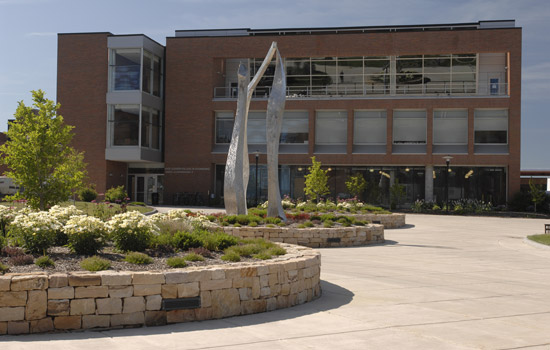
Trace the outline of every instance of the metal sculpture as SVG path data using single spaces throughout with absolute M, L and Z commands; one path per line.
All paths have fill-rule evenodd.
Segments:
M 286 220 L 281 204 L 278 181 L 278 146 L 282 123 L 282 117 L 284 109 L 286 86 L 282 61 L 278 51 L 276 42 L 273 42 L 265 58 L 253 79 L 249 82 L 250 77 L 248 68 L 241 62 L 238 72 L 238 91 L 237 108 L 231 142 L 227 158 L 224 181 L 224 200 L 227 214 L 247 214 L 246 195 L 249 176 L 249 166 L 247 136 L 247 128 L 248 110 L 253 92 L 266 70 L 274 55 L 276 54 L 276 67 L 274 81 L 268 104 L 266 135 L 267 141 L 268 165 L 268 214 L 273 212 L 272 216 L 279 216 Z

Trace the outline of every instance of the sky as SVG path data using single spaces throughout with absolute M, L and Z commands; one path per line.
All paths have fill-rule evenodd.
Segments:
M 239 28 L 265 29 L 274 28 L 363 26 L 477 22 L 483 20 L 516 19 L 516 27 L 523 27 L 522 78 L 522 118 L 521 169 L 550 169 L 550 0 L 274 0 L 89 0 L 0 0 L 0 115 L 0 131 L 7 130 L 7 120 L 12 118 L 20 100 L 30 105 L 32 90 L 43 89 L 50 100 L 56 98 L 57 33 L 90 32 L 110 32 L 114 34 L 144 34 L 164 45 L 167 37 L 174 36 L 175 30 L 196 29 Z

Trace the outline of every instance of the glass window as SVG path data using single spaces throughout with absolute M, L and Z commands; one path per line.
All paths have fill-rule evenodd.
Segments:
M 142 108 L 141 121 L 141 146 L 154 149 L 160 149 L 160 134 L 161 130 L 160 123 L 159 111 L 151 108 L 144 107 Z
M 138 105 L 114 105 L 112 111 L 111 117 L 112 133 L 112 144 L 116 146 L 138 146 L 139 130 L 139 125 L 140 113 Z
M 309 117 L 307 111 L 285 111 L 283 118 L 282 129 L 280 137 L 280 143 L 287 144 L 308 144 L 309 128 Z
M 151 79 L 152 73 L 151 69 L 152 61 L 151 57 L 149 53 L 145 53 L 143 59 L 143 72 L 142 89 L 144 92 L 151 93 Z
M 385 110 L 372 110 L 368 111 L 354 111 L 354 144 L 363 145 L 382 145 L 386 143 L 387 114 Z
M 343 145 L 347 144 L 347 111 L 316 111 L 315 140 L 316 144 L 321 145 Z
M 426 144 L 426 110 L 394 110 L 393 117 L 393 144 Z
M 216 119 L 215 121 L 216 133 L 215 144 L 229 144 L 231 141 L 234 124 L 234 116 L 232 112 L 216 112 Z
M 160 115 L 159 111 L 155 110 L 152 110 L 151 113 L 152 123 L 151 121 L 152 135 L 151 144 L 151 148 L 156 149 L 160 149 L 161 129 L 161 124 Z
M 474 142 L 477 144 L 507 144 L 508 116 L 508 109 L 476 109 L 474 116 Z
M 445 73 L 449 74 L 451 70 L 450 59 L 448 58 L 430 58 L 424 60 L 424 72 L 427 73 Z
M 415 59 L 404 59 L 400 57 L 397 58 L 396 63 L 396 72 L 399 73 L 422 73 L 422 56 L 418 56 L 421 58 Z
M 468 113 L 467 109 L 461 109 L 459 110 L 434 110 L 433 129 L 433 144 L 468 144 Z
M 289 58 L 285 60 L 287 76 L 300 75 L 305 75 L 309 76 L 311 74 L 310 69 L 310 58 Z
M 248 144 L 266 144 L 266 112 L 264 111 L 262 112 L 249 112 L 248 117 L 247 130 L 247 134 Z
M 162 72 L 161 71 L 162 67 L 161 66 L 161 62 L 160 58 L 155 56 L 153 62 L 153 95 L 157 96 L 161 96 L 161 87 L 162 81 L 161 76 Z
M 141 56 L 141 49 L 118 49 L 112 51 L 112 88 L 114 91 L 129 90 L 139 90 L 140 78 Z
M 142 109 L 141 122 L 141 146 L 144 147 L 149 147 L 150 145 L 151 126 L 151 122 L 150 111 L 146 108 Z

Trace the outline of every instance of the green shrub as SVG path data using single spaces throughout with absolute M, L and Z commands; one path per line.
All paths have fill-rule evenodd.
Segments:
M 260 218 L 266 217 L 267 213 L 267 211 L 266 209 L 256 208 L 250 208 L 248 211 L 248 213 L 256 216 Z
M 262 252 L 255 254 L 251 257 L 262 260 L 267 260 L 272 258 L 272 257 L 268 252 L 262 251 Z
M 4 273 L 8 271 L 9 271 L 9 267 L 1 263 L 0 264 L 0 273 Z
M 81 201 L 86 202 L 91 202 L 97 198 L 98 194 L 93 187 L 88 187 L 80 190 L 78 194 Z
M 241 227 L 242 225 L 238 223 L 236 223 L 232 226 L 237 227 Z
M 7 244 L 7 239 L 5 237 L 0 234 L 0 250 L 2 250 Z
M 268 224 L 275 224 L 275 225 L 279 224 L 282 220 L 278 217 L 266 217 L 265 219 L 264 217 L 264 222 Z
M 302 224 L 306 227 L 314 227 L 314 225 L 311 221 L 307 221 Z
M 324 222 L 329 221 L 336 221 L 337 217 L 335 215 L 331 214 L 324 214 L 320 216 L 320 220 Z
M 301 228 L 305 228 L 308 227 L 304 224 L 300 224 L 296 227 Z
M 285 249 L 279 246 L 275 246 L 268 249 L 268 254 L 273 255 L 279 256 L 280 255 L 284 255 L 288 252 Z
M 251 227 L 257 227 L 258 225 L 258 223 L 254 221 L 252 222 L 250 222 L 248 226 Z
M 312 215 L 310 218 L 311 221 L 318 220 L 316 221 L 321 221 L 321 216 L 317 215 Z
M 114 202 L 121 201 L 119 202 L 125 201 L 127 197 L 128 197 L 123 185 L 117 187 L 113 187 L 107 190 L 105 194 L 105 200 L 107 201 Z
M 195 262 L 199 261 L 203 261 L 205 260 L 203 256 L 195 253 L 189 253 L 183 258 L 187 261 L 191 261 Z
M 125 261 L 134 264 L 138 265 L 142 265 L 149 264 L 153 262 L 152 258 L 146 254 L 138 252 L 132 252 L 128 254 L 127 254 L 124 260 Z
M 109 222 L 109 226 L 111 230 L 110 236 L 116 248 L 122 251 L 142 251 L 149 247 L 158 228 L 148 217 L 136 211 L 130 211 L 125 213 L 115 215 Z
M 266 227 L 272 228 L 276 226 L 272 224 L 268 224 L 267 223 Z
M 365 226 L 365 222 L 364 221 L 356 220 L 354 223 L 354 225 L 359 226 Z
M 168 258 L 166 262 L 168 266 L 172 267 L 173 268 L 182 268 L 187 266 L 187 262 L 186 262 L 185 258 L 181 257 L 170 257 L 172 258 Z
M 224 226 L 229 226 L 229 223 L 225 221 L 223 221 L 221 225 Z
M 41 256 L 35 260 L 35 264 L 41 268 L 54 267 L 55 265 L 54 261 L 48 256 Z
M 111 263 L 107 260 L 101 258 L 97 256 L 92 256 L 94 257 L 87 258 L 81 261 L 80 266 L 84 269 L 90 271 L 100 271 L 109 269 L 111 267 Z
M 241 256 L 237 253 L 239 252 L 234 251 L 230 250 L 232 251 L 228 251 L 220 258 L 225 261 L 238 262 L 241 260 Z
M 287 224 L 283 221 L 282 221 L 277 224 L 277 225 L 281 227 L 287 226 L 285 225 Z
M 107 230 L 106 225 L 99 219 L 93 216 L 81 215 L 70 217 L 64 228 L 64 230 L 67 235 L 68 247 L 77 254 L 88 255 L 94 255 L 106 244 Z
M 329 220 L 325 221 L 324 220 L 323 227 L 328 228 L 333 227 L 333 222 Z
M 183 250 L 187 250 L 191 248 L 196 248 L 202 246 L 202 241 L 201 236 L 193 232 L 188 232 L 184 231 L 182 232 L 178 232 L 174 235 L 174 239 L 175 245 L 178 249 Z

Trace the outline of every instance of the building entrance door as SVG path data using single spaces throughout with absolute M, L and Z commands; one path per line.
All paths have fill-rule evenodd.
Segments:
M 157 205 L 163 203 L 163 175 L 136 175 L 136 181 L 134 182 L 135 186 L 134 190 L 135 196 L 135 200 L 139 202 L 143 202 L 149 205 Z

